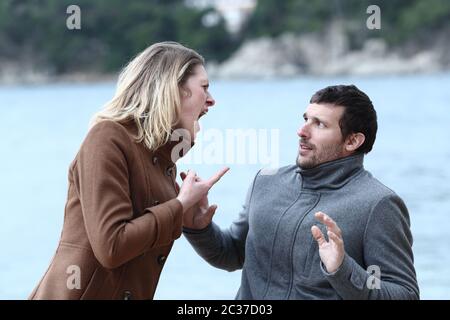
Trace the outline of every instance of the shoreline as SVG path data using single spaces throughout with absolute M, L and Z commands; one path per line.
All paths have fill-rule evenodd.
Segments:
M 346 33 L 343 23 L 338 21 L 331 24 L 325 31 L 299 35 L 286 33 L 274 38 L 262 37 L 245 41 L 228 59 L 220 63 L 207 62 L 206 67 L 210 78 L 216 80 L 245 80 L 292 79 L 300 77 L 378 77 L 445 73 L 450 71 L 450 43 L 446 40 L 450 34 L 450 30 L 443 30 L 432 39 L 427 45 L 409 42 L 398 47 L 392 48 L 381 38 L 371 38 L 364 41 L 359 48 L 352 48 L 350 36 Z M 120 70 L 110 73 L 105 73 L 89 71 L 82 71 L 64 74 L 56 74 L 48 67 L 40 67 L 30 59 L 24 62 L 0 59 L 0 85 L 33 85 L 59 83 L 88 83 L 117 82 Z
M 386 73 L 360 74 L 303 74 L 281 75 L 274 75 L 269 77 L 259 76 L 238 76 L 222 77 L 211 74 L 209 77 L 211 81 L 229 81 L 244 82 L 251 81 L 256 82 L 279 81 L 293 81 L 301 79 L 334 79 L 349 78 L 368 79 L 391 78 L 425 77 L 430 76 L 445 76 L 450 75 L 450 69 L 442 69 L 423 72 Z M 111 84 L 115 85 L 117 83 L 118 75 L 105 74 L 99 74 L 94 76 L 91 74 L 85 75 L 77 73 L 76 75 L 70 74 L 58 76 L 44 77 L 40 77 L 39 80 L 33 79 L 26 79 L 26 77 L 19 79 L 4 81 L 0 78 L 0 88 L 17 87 L 36 87 L 50 85 L 72 85 L 107 84 Z

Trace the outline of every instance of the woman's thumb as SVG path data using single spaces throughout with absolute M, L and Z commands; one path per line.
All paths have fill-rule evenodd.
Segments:
M 209 222 L 211 222 L 214 215 L 217 209 L 217 205 L 211 205 L 208 209 L 206 213 L 206 216 Z

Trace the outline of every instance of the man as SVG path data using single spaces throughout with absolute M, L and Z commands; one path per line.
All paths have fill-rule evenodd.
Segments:
M 257 174 L 249 190 L 243 210 L 228 230 L 222 230 L 211 220 L 217 206 L 209 206 L 206 197 L 192 210 L 184 215 L 184 235 L 202 257 L 213 266 L 230 271 L 242 268 L 241 286 L 236 298 L 241 299 L 419 299 L 419 294 L 413 262 L 412 241 L 408 211 L 400 197 L 373 177 L 363 166 L 364 155 L 370 152 L 375 140 L 377 129 L 376 113 L 368 96 L 353 85 L 347 86 L 340 85 L 325 88 L 314 94 L 303 116 L 304 123 L 297 133 L 300 139 L 297 165 L 282 168 L 274 175 Z

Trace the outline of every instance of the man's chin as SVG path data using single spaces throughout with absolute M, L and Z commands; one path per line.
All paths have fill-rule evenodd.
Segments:
M 313 167 L 315 165 L 312 162 L 305 159 L 300 156 L 301 157 L 298 157 L 296 162 L 298 167 L 302 169 L 309 169 Z

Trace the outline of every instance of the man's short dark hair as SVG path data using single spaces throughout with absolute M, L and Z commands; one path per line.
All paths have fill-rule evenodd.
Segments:
M 310 103 L 321 104 L 332 104 L 336 106 L 341 106 L 345 108 L 344 112 L 339 122 L 340 127 L 344 140 L 351 134 L 360 132 L 364 134 L 365 138 L 364 142 L 356 151 L 359 153 L 363 153 L 367 154 L 371 151 L 376 138 L 377 128 L 377 115 L 372 103 L 368 96 L 354 85 L 337 85 L 327 87 L 316 92 L 311 98 Z

